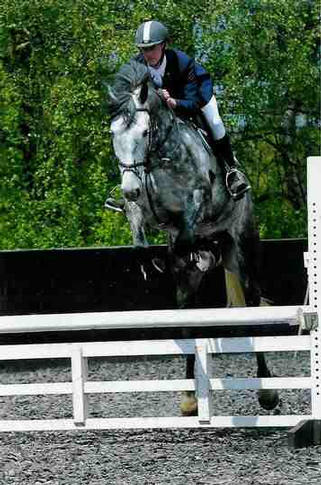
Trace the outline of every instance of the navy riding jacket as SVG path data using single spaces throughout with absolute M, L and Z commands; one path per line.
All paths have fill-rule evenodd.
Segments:
M 182 114 L 189 115 L 195 114 L 201 108 L 207 104 L 213 95 L 213 85 L 209 73 L 199 64 L 192 58 L 180 50 L 174 49 L 166 49 L 165 53 L 167 62 L 163 80 L 163 88 L 168 90 L 171 96 L 176 100 L 178 109 Z M 145 63 L 143 54 L 139 54 L 135 59 L 140 62 Z

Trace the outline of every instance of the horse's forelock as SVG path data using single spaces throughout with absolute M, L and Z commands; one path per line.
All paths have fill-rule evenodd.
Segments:
M 132 95 L 137 88 L 149 82 L 150 78 L 148 68 L 143 64 L 133 60 L 122 66 L 116 75 L 114 84 L 112 90 L 113 95 L 109 98 L 109 105 L 112 119 L 120 115 L 124 116 L 126 123 L 130 124 L 133 120 L 135 116 L 135 106 Z M 150 82 L 148 92 L 148 99 L 150 106 L 152 112 L 157 105 L 157 93 Z
M 116 75 L 115 80 L 115 86 L 117 89 L 117 85 L 128 90 L 132 90 L 134 89 L 149 79 L 149 72 L 147 67 L 143 64 L 134 60 L 132 60 L 126 64 L 122 66 Z

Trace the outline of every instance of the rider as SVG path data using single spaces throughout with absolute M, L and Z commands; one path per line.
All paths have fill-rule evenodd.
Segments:
M 153 82 L 156 87 L 162 89 L 163 96 L 169 106 L 179 115 L 190 118 L 197 114 L 201 114 L 211 139 L 213 150 L 226 171 L 226 182 L 227 188 L 232 198 L 236 200 L 241 198 L 245 192 L 249 190 L 250 186 L 245 175 L 236 168 L 237 161 L 233 154 L 230 141 L 221 118 L 219 114 L 216 99 L 213 93 L 213 85 L 208 72 L 185 53 L 179 50 L 167 48 L 168 30 L 165 25 L 157 21 L 146 21 L 138 27 L 135 37 L 135 44 L 140 50 L 140 54 L 134 58 L 148 67 Z M 118 210 L 122 207 L 122 203 L 117 203 L 113 198 L 108 198 L 105 206 Z

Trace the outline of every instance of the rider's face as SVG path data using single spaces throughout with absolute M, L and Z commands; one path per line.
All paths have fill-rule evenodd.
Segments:
M 144 58 L 148 65 L 152 66 L 156 66 L 160 60 L 162 56 L 163 48 L 163 43 L 154 46 L 143 48 L 141 48 L 141 52 L 143 53 Z

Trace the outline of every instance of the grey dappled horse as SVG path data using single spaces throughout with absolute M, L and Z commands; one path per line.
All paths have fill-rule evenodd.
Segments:
M 250 306 L 260 306 L 260 290 L 257 281 L 257 267 L 258 235 L 255 227 L 250 192 L 246 193 L 241 200 L 234 201 L 227 192 L 225 184 L 225 175 L 199 132 L 188 122 L 181 121 L 168 107 L 151 82 L 145 65 L 132 60 L 120 69 L 109 92 L 112 121 L 111 128 L 114 150 L 119 162 L 122 190 L 125 200 L 125 211 L 131 227 L 134 246 L 148 247 L 145 235 L 145 226 L 168 231 L 172 268 L 177 288 L 177 304 L 179 308 L 193 307 L 201 281 L 205 273 L 217 264 L 219 254 L 224 268 L 238 277 L 243 288 L 246 304 Z M 278 403 L 277 391 L 259 391 L 259 402 L 265 409 L 273 409 Z M 267 377 L 271 375 L 265 361 L 264 354 L 257 353 L 258 372 L 258 377 Z M 187 379 L 194 376 L 194 356 L 187 356 Z M 186 414 L 195 413 L 195 406 L 192 411 L 184 410 Z

